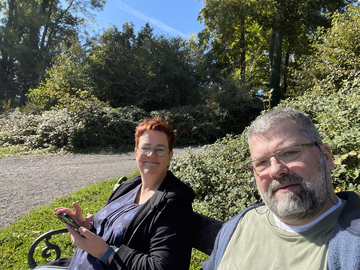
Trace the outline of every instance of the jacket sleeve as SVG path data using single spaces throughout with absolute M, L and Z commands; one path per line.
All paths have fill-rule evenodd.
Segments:
M 185 199 L 171 202 L 167 205 L 149 232 L 143 232 L 144 238 L 149 237 L 149 248 L 148 252 L 140 252 L 123 244 L 118 250 L 108 269 L 150 270 L 188 270 L 190 262 L 194 227 L 193 221 L 194 217 L 190 200 Z M 140 241 L 137 237 L 134 241 Z

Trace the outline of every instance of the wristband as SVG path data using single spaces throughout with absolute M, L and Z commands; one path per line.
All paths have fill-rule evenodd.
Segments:
M 107 266 L 108 266 L 108 262 L 107 261 L 110 255 L 115 251 L 116 247 L 114 246 L 109 246 L 109 247 L 102 257 L 100 258 L 100 262 L 101 261 Z

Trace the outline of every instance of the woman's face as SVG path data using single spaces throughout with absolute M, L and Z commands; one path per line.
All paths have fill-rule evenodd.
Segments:
M 143 177 L 148 175 L 152 175 L 160 178 L 166 176 L 168 166 L 173 155 L 173 152 L 167 151 L 165 155 L 161 157 L 156 155 L 155 149 L 151 149 L 151 151 L 147 154 L 142 153 L 140 149 L 135 148 L 135 152 L 137 165 Z M 158 148 L 156 147 L 167 149 L 169 148 L 167 135 L 164 132 L 155 130 L 147 130 L 139 139 L 138 148 L 147 148 L 151 147 Z

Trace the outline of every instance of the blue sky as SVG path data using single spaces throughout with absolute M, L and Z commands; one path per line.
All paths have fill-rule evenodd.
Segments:
M 154 30 L 154 34 L 162 34 L 170 36 L 175 36 L 179 35 L 184 37 L 200 31 L 205 27 L 196 20 L 202 6 L 202 2 L 197 0 L 178 0 L 176 1 L 170 0 L 108 0 L 102 12 L 96 12 L 96 19 L 98 24 L 105 29 L 110 27 L 109 23 L 117 25 L 121 31 L 124 22 L 134 23 L 135 27 L 135 32 L 136 34 L 147 21 L 150 25 Z

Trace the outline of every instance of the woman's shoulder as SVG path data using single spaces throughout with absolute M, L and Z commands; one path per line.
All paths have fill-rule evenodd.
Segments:
M 167 175 L 163 183 L 160 187 L 161 189 L 166 190 L 169 194 L 173 194 L 190 196 L 190 198 L 194 199 L 195 195 L 191 185 L 186 182 L 182 181 L 178 178 L 170 171 L 168 171 Z

